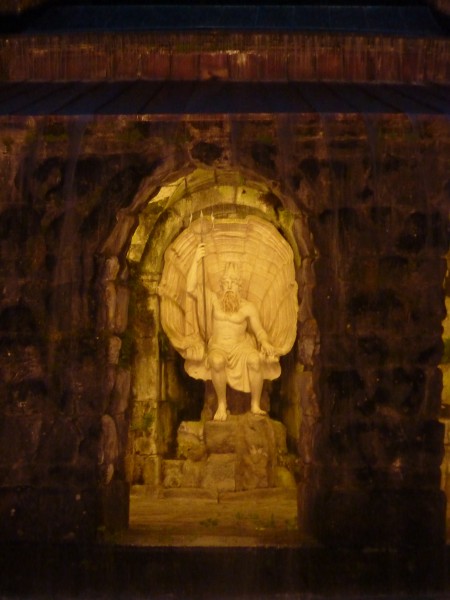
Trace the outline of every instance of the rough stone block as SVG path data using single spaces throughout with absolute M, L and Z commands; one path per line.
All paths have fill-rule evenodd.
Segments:
M 164 390 L 162 400 L 176 401 L 175 402 L 184 396 L 185 390 L 181 384 L 178 371 L 178 363 L 174 360 L 166 359 L 164 363 L 164 377 L 163 388 Z
M 450 405 L 450 363 L 446 364 L 440 366 L 443 374 L 443 380 L 442 401 L 443 404 Z
M 105 375 L 103 381 L 103 392 L 104 392 L 103 396 L 102 409 L 105 410 L 109 399 L 109 397 L 113 390 L 116 382 L 117 370 L 117 364 L 108 364 L 105 370 Z
M 110 330 L 114 330 L 114 323 L 116 308 L 116 285 L 112 282 L 107 282 L 104 286 L 104 302 L 103 313 L 101 316 L 101 324 L 106 327 Z
M 283 454 L 287 454 L 286 437 L 286 428 L 284 424 L 278 421 L 270 419 L 270 423 L 274 433 L 276 446 L 278 453 Z
M 127 409 L 128 405 L 131 383 L 131 374 L 129 370 L 126 369 L 118 368 L 110 406 L 110 411 L 112 415 L 121 414 Z
M 236 470 L 236 490 L 244 490 L 269 487 L 272 482 L 269 478 L 270 463 L 269 462 L 270 458 L 267 452 L 262 448 L 251 447 L 249 452 L 243 455 L 239 456 L 239 461 Z
M 163 460 L 163 486 L 166 488 L 176 488 L 181 487 L 182 475 L 182 468 L 184 461 L 182 460 Z
M 189 459 L 183 462 L 182 469 L 182 474 L 181 485 L 186 488 L 199 487 L 201 486 L 201 482 L 205 473 L 205 469 L 206 461 L 193 461 Z
M 236 458 L 235 454 L 211 454 L 206 461 L 204 476 L 202 482 L 202 488 L 215 489 L 219 491 L 233 491 L 236 489 L 235 482 L 235 476 Z
M 115 326 L 115 331 L 120 334 L 126 330 L 128 323 L 128 312 L 130 293 L 128 288 L 124 286 L 118 286 L 117 289 L 116 303 Z
M 299 405 L 299 401 L 295 403 L 289 403 L 282 407 L 282 417 L 283 423 L 286 423 L 286 434 L 292 447 L 297 446 L 299 441 L 300 430 L 301 424 L 301 413 Z
M 164 456 L 170 454 L 174 441 L 174 431 L 176 419 L 176 410 L 172 404 L 168 402 L 159 402 L 157 406 L 157 410 L 156 425 L 158 433 L 156 435 L 156 441 L 157 453 Z
M 220 454 L 226 454 L 236 452 L 236 447 L 238 431 L 240 424 L 240 418 L 229 415 L 227 420 L 222 422 L 218 421 L 209 421 L 205 423 L 204 430 L 204 434 L 206 447 L 209 454 L 215 453 Z
M 287 454 L 286 439 L 286 427 L 281 423 L 273 420 L 266 416 L 259 416 L 249 413 L 237 416 L 229 415 L 227 420 L 223 422 L 210 421 L 205 423 L 204 431 L 206 448 L 209 455 L 229 455 L 234 453 L 236 460 L 236 489 L 239 490 L 272 487 L 275 483 L 275 470 L 278 455 L 283 455 Z
M 134 443 L 134 449 L 135 453 L 145 456 L 145 455 L 149 456 L 157 453 L 157 449 L 155 440 L 152 434 L 147 432 L 145 433 L 140 432 L 140 434 L 135 436 Z
M 292 473 L 285 467 L 277 466 L 275 472 L 275 487 L 279 488 L 290 489 L 296 489 L 296 482 L 294 477 Z
M 108 350 L 108 362 L 110 365 L 114 365 L 118 364 L 120 351 L 122 345 L 122 341 L 118 336 L 113 336 L 109 339 Z
M 137 351 L 140 357 L 135 366 L 135 374 L 134 391 L 138 402 L 149 398 L 156 399 L 159 397 L 160 369 L 156 344 L 154 339 L 145 339 L 136 341 Z
M 152 488 L 156 488 L 159 487 L 161 478 L 161 458 L 158 456 L 148 456 L 143 459 L 142 470 L 142 476 L 144 484 Z
M 275 435 L 272 420 L 264 416 L 259 416 L 248 413 L 240 418 L 239 439 L 237 450 L 236 485 L 237 490 L 272 487 L 275 480 L 275 469 L 277 462 L 277 452 Z
M 205 454 L 205 445 L 203 439 L 203 425 L 201 422 L 185 421 L 180 424 L 178 431 L 177 438 L 178 456 L 181 458 L 187 458 L 195 461 L 203 458 Z

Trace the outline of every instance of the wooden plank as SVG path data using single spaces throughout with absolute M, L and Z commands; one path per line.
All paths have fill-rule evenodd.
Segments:
M 403 92 L 399 90 L 399 86 L 393 85 L 360 85 L 368 94 L 374 96 L 384 103 L 394 107 L 398 110 L 407 114 L 433 114 L 440 111 L 435 110 L 430 104 L 419 102 L 412 96 L 411 92 L 412 86 L 405 86 Z
M 278 113 L 306 113 L 313 112 L 311 105 L 307 102 L 300 92 L 297 85 L 292 83 L 271 83 L 260 87 L 268 106 L 269 112 Z
M 137 82 L 129 83 L 122 91 L 102 105 L 98 112 L 109 115 L 114 114 L 120 115 L 125 114 L 142 114 L 144 107 L 148 105 L 152 98 L 159 90 L 164 85 L 160 82 L 139 81 Z
M 55 114 L 70 115 L 84 115 L 95 114 L 100 111 L 103 106 L 125 90 L 131 84 L 128 82 L 121 82 L 107 83 L 101 82 L 87 86 L 83 93 L 59 109 Z
M 361 114 L 380 113 L 388 114 L 401 112 L 399 109 L 380 99 L 370 94 L 361 86 L 354 84 L 338 85 L 340 84 L 330 84 L 330 89 L 350 105 L 354 111 Z
M 197 84 L 194 82 L 169 82 L 164 82 L 157 92 L 147 103 L 141 110 L 141 114 L 180 114 L 178 115 L 186 114 L 186 107 L 192 95 L 194 89 Z
M 14 112 L 13 114 L 20 115 L 32 115 L 34 116 L 55 114 L 57 112 L 69 102 L 83 94 L 84 90 L 87 86 L 87 84 L 71 83 L 73 84 L 60 85 L 60 88 L 54 90 L 52 94 L 36 100 Z
M 204 113 L 217 114 L 256 113 L 265 113 L 270 112 L 270 108 L 268 104 L 265 100 L 262 91 L 265 85 L 258 83 L 253 83 L 235 82 L 231 83 L 215 82 L 204 82 L 197 85 L 194 89 L 186 108 L 187 112 L 198 114 Z
M 433 111 L 445 114 L 450 114 L 450 88 L 447 86 L 413 86 L 399 85 L 395 87 L 400 94 L 407 95 L 423 105 L 428 109 L 427 112 Z M 445 90 L 447 90 L 447 98 L 445 98 Z
M 17 114 L 20 110 L 22 114 L 30 114 L 24 109 L 31 108 L 32 104 L 38 100 L 48 98 L 53 94 L 58 92 L 62 86 L 67 86 L 68 84 L 42 82 L 37 83 L 30 83 L 23 88 L 22 92 L 16 95 L 6 97 L 0 101 L 0 114 L 4 115 L 9 114 Z
M 317 113 L 350 113 L 355 112 L 350 104 L 342 98 L 338 96 L 326 86 L 322 83 L 309 82 L 303 83 L 295 84 L 301 95 L 304 99 L 307 105 L 311 106 L 312 110 Z

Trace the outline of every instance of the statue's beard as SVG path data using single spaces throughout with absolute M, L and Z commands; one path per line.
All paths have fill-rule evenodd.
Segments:
M 238 311 L 240 307 L 241 301 L 239 293 L 232 291 L 227 291 L 223 293 L 221 300 L 221 306 L 223 311 L 227 313 L 234 313 Z

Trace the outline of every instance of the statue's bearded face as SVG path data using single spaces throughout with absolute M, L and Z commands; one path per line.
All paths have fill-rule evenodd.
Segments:
M 240 306 L 241 301 L 240 294 L 240 282 L 238 278 L 224 276 L 221 281 L 221 290 L 222 294 L 220 300 L 222 309 L 227 313 L 233 313 L 238 311 Z

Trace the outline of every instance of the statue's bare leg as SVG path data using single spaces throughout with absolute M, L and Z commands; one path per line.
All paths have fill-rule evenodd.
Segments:
M 258 415 L 265 415 L 268 413 L 260 408 L 260 404 L 263 386 L 263 378 L 261 368 L 261 360 L 259 354 L 255 352 L 248 357 L 247 363 L 249 375 L 251 398 L 251 413 Z
M 217 421 L 225 421 L 227 417 L 226 382 L 226 373 L 225 371 L 226 359 L 222 353 L 213 351 L 208 357 L 208 362 L 211 369 L 211 377 L 218 401 L 218 408 L 213 418 Z

